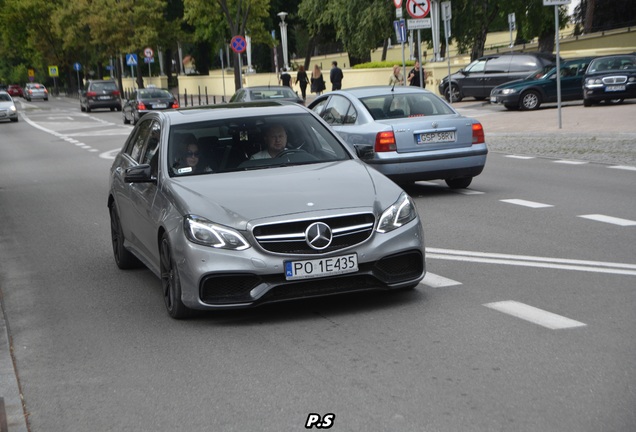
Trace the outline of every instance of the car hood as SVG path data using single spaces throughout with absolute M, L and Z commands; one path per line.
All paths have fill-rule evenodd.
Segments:
M 0 101 L 0 108 L 3 109 L 8 109 L 16 105 L 12 102 L 8 101 Z
M 324 214 L 343 209 L 355 209 L 379 213 L 398 199 L 401 189 L 381 174 L 358 160 L 294 166 L 227 173 L 213 174 L 171 179 L 169 189 L 173 202 L 182 215 L 191 214 L 204 217 L 214 222 L 242 230 L 246 229 L 247 224 L 292 217 L 303 217 L 302 213 Z

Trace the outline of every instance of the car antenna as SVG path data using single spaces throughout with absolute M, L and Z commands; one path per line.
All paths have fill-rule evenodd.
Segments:
M 392 87 L 391 92 L 394 92 L 394 90 L 396 82 L 394 82 Z

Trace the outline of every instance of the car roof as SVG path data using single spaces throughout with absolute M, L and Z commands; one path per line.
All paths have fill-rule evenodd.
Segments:
M 258 90 L 277 89 L 282 89 L 286 88 L 287 89 L 292 89 L 288 86 L 270 85 L 265 85 L 263 86 L 257 86 L 245 87 L 242 89 L 247 90 Z
M 333 94 L 343 93 L 344 94 L 349 94 L 357 98 L 391 94 L 406 94 L 419 92 L 433 94 L 429 91 L 415 86 L 398 86 L 392 87 L 388 85 L 383 86 L 368 86 L 352 88 L 325 93 L 326 96 Z
M 301 114 L 307 114 L 311 115 L 311 111 L 295 103 L 282 101 L 276 102 L 255 102 L 233 103 L 196 107 L 182 108 L 172 110 L 153 112 L 145 115 L 152 116 L 164 117 L 168 119 L 171 125 L 175 125 L 191 123 L 212 120 L 276 115 Z

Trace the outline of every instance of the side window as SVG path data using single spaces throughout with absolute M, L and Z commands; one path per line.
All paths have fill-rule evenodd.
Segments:
M 486 64 L 486 60 L 485 59 L 483 60 L 478 60 L 474 61 L 471 65 L 467 66 L 466 71 L 467 72 L 473 73 L 478 72 L 483 72 L 485 68 Z
M 493 58 L 489 59 L 486 63 L 485 70 L 486 73 L 504 73 L 508 72 L 511 61 L 510 56 L 500 56 L 502 57 Z
M 320 115 L 322 112 L 328 100 L 329 99 L 325 98 L 314 106 L 312 109 L 316 114 Z
M 323 119 L 330 124 L 335 125 L 349 124 L 352 122 L 346 122 L 347 116 L 348 111 L 353 109 L 350 102 L 345 98 L 341 96 L 332 96 L 327 105 L 325 110 L 322 114 Z
M 160 140 L 161 132 L 161 127 L 158 121 L 152 121 L 151 123 L 149 137 L 148 141 L 142 155 L 141 162 L 143 164 L 150 164 L 152 169 L 152 174 L 156 176 L 158 171 L 158 152 Z
M 526 55 L 520 55 L 516 56 L 513 56 L 512 60 L 510 63 L 510 72 L 517 72 L 532 71 L 541 67 L 541 66 L 537 59 L 534 57 Z
M 126 153 L 130 155 L 131 158 L 138 162 L 140 161 L 141 154 L 145 143 L 147 139 L 150 134 L 151 121 L 145 121 L 139 125 L 134 135 L 129 142 L 126 149 Z

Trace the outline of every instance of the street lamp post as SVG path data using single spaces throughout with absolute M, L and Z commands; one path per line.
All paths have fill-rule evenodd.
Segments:
M 276 15 L 281 19 L 280 27 L 281 29 L 281 39 L 283 54 L 283 62 L 284 64 L 283 69 L 288 71 L 288 54 L 287 31 L 287 24 L 285 21 L 285 17 L 289 14 L 285 12 L 281 12 Z

